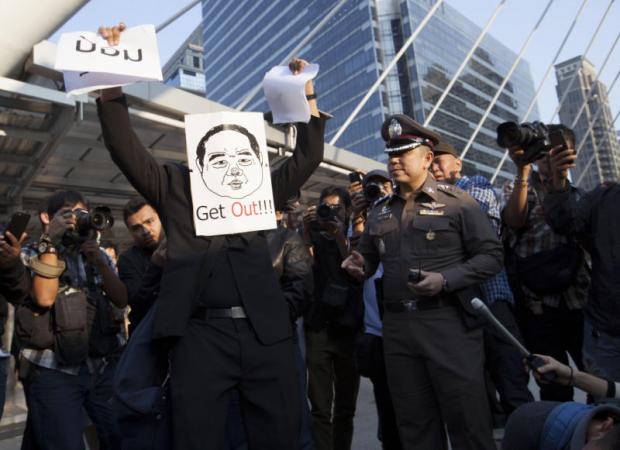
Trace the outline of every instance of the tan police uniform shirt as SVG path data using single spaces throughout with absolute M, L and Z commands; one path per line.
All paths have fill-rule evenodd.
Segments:
M 469 194 L 454 186 L 438 182 L 429 174 L 421 189 L 407 200 L 395 193 L 378 201 L 370 211 L 364 232 L 358 249 L 365 259 L 367 275 L 375 273 L 378 263 L 382 262 L 384 269 L 384 300 L 390 302 L 413 299 L 414 295 L 407 287 L 408 272 L 410 268 L 441 273 L 447 282 L 445 289 L 448 293 L 477 284 L 500 271 L 503 264 L 503 248 L 481 207 Z

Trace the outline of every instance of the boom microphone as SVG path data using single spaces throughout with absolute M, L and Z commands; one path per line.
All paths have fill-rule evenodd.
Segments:
M 546 363 L 543 359 L 529 352 L 518 339 L 513 336 L 499 321 L 492 313 L 486 305 L 478 298 L 471 299 L 471 304 L 473 308 L 486 318 L 486 320 L 490 323 L 517 348 L 524 357 L 528 366 L 539 374 L 542 379 L 548 382 L 554 381 L 557 375 L 554 371 L 543 373 L 538 372 L 538 368 L 543 367 Z

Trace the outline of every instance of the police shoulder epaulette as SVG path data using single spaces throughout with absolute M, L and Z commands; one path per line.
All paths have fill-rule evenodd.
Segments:
M 455 186 L 448 184 L 442 183 L 438 183 L 437 185 L 437 189 L 445 193 L 454 197 L 459 197 L 465 194 L 465 191 Z

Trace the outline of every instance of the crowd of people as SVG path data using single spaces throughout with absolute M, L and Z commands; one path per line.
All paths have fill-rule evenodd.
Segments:
M 571 184 L 569 174 L 576 161 L 574 132 L 559 124 L 547 127 L 566 136 L 565 145 L 547 148 L 532 157 L 523 145 L 508 148 L 518 173 L 504 199 L 484 176 L 465 176 L 459 151 L 447 139 L 404 114 L 391 115 L 379 126 L 388 160 L 387 169 L 350 173 L 349 184 L 325 187 L 315 204 L 301 204 L 300 189 L 322 160 L 325 115 L 319 111 L 312 80 L 305 85 L 311 121 L 298 124 L 295 153 L 270 174 L 278 227 L 272 230 L 199 238 L 193 230 L 189 169 L 183 164 L 159 164 L 133 132 L 126 99 L 120 88 L 103 89 L 97 103 L 104 141 L 112 159 L 140 195 L 127 201 L 122 218 L 134 245 L 119 253 L 116 243 L 103 241 L 88 199 L 73 190 L 51 194 L 38 211 L 41 233 L 29 241 L 6 231 L 0 239 L 0 317 L 9 301 L 16 309 L 12 351 L 29 410 L 22 450 L 83 450 L 86 422 L 93 424 L 99 449 L 351 450 L 360 376 L 372 382 L 378 420 L 377 445 L 386 450 L 495 450 L 493 428 L 505 428 L 503 449 L 620 449 L 620 393 L 620 242 L 612 231 L 620 222 L 620 185 L 608 184 L 586 193 Z M 533 369 L 514 345 L 471 306 L 479 297 L 504 327 L 543 362 Z M 111 45 L 118 44 L 123 27 L 99 29 Z M 541 401 L 536 401 L 528 386 L 531 372 L 537 379 Z M 573 403 L 575 387 L 588 392 L 588 404 Z M 293 59 L 291 72 L 302 73 L 306 62 Z M 6 359 L 0 355 L 0 379 L 6 379 Z

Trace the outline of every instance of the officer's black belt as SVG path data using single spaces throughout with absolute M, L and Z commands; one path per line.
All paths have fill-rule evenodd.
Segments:
M 444 307 L 457 306 L 455 298 L 451 297 L 447 298 L 439 297 L 434 297 L 430 298 L 411 299 L 394 302 L 392 301 L 386 301 L 384 304 L 384 310 L 393 313 L 420 311 L 443 308 Z
M 236 306 L 228 308 L 216 308 L 198 307 L 192 315 L 192 318 L 197 319 L 203 320 L 219 318 L 245 319 L 248 317 L 243 307 L 239 306 Z

